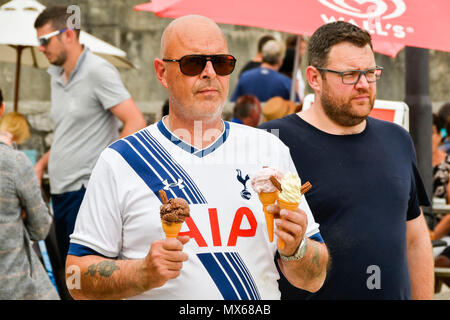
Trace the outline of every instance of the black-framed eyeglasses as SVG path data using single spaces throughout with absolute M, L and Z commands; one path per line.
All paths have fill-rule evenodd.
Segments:
M 186 55 L 179 59 L 169 59 L 163 58 L 162 60 L 166 62 L 178 62 L 180 67 L 180 71 L 184 74 L 188 76 L 195 76 L 200 74 L 204 69 L 208 60 L 209 62 L 210 60 L 217 75 L 221 76 L 225 76 L 231 74 L 235 68 L 236 58 L 231 55 L 227 54 L 220 54 L 218 55 Z
M 47 46 L 49 43 L 51 38 L 60 34 L 63 33 L 69 29 L 67 28 L 63 28 L 65 29 L 62 29 L 49 33 L 38 38 L 38 43 L 39 41 L 40 46 Z
M 383 67 L 377 66 L 367 70 L 355 70 L 339 71 L 318 67 L 315 68 L 321 71 L 335 73 L 340 75 L 344 84 L 348 84 L 350 85 L 358 83 L 363 73 L 368 83 L 372 83 L 375 82 L 381 78 Z

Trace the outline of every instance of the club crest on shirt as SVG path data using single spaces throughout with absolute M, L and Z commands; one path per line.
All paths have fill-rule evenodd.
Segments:
M 179 178 L 178 178 L 176 182 L 169 183 L 167 179 L 162 181 L 163 185 L 164 185 L 163 189 L 167 191 L 168 190 L 171 188 L 178 187 L 179 189 L 183 189 L 184 187 L 183 183 L 184 183 L 183 179 Z
M 251 193 L 247 190 L 246 185 L 247 181 L 250 179 L 247 173 L 244 179 L 242 176 L 242 173 L 240 169 L 236 169 L 237 173 L 237 179 L 244 187 L 244 188 L 240 193 L 241 197 L 246 200 L 249 200 L 251 197 Z

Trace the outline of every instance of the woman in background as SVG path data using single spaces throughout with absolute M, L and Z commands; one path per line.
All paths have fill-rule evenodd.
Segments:
M 40 187 L 31 162 L 23 152 L 15 150 L 15 144 L 25 141 L 29 136 L 29 129 L 26 120 L 20 113 L 10 113 L 0 119 L 0 300 L 27 299 L 59 299 L 58 295 L 32 246 L 31 241 L 45 240 L 53 220 L 41 195 Z M 0 89 L 0 117 L 5 109 L 2 95 Z

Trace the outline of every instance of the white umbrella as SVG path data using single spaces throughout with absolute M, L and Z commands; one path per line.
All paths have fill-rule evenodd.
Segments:
M 35 0 L 14 0 L 5 4 L 0 7 L 0 61 L 5 62 L 16 63 L 16 71 L 14 103 L 14 110 L 17 111 L 20 73 L 20 68 L 22 64 L 39 68 L 46 68 L 50 65 L 44 54 L 38 51 L 38 43 L 34 23 L 37 17 L 46 7 Z M 126 53 L 118 48 L 111 45 L 81 30 L 80 37 L 80 42 L 89 48 L 91 51 L 107 60 L 115 66 L 121 68 L 135 68 L 132 64 L 126 60 Z

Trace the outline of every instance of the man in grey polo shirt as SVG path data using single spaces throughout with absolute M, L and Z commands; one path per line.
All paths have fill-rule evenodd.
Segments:
M 118 71 L 105 60 L 93 54 L 90 50 L 79 43 L 79 29 L 71 29 L 67 27 L 71 14 L 67 13 L 67 8 L 58 6 L 45 9 L 34 22 L 40 44 L 39 50 L 44 53 L 52 66 L 47 70 L 51 77 L 51 116 L 55 125 L 53 143 L 50 150 L 36 163 L 35 169 L 40 179 L 48 164 L 52 201 L 55 217 L 55 227 L 61 258 L 65 261 L 69 243 L 69 237 L 73 230 L 76 218 L 90 175 L 99 155 L 105 147 L 119 138 L 119 125 L 117 119 L 123 121 L 123 128 L 120 137 L 128 135 L 146 126 L 145 120 L 121 80 Z

